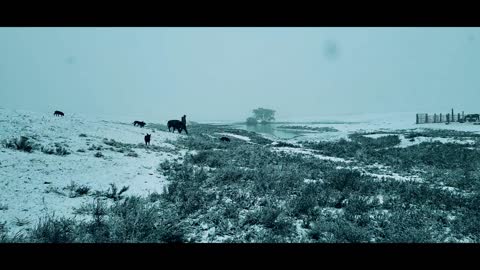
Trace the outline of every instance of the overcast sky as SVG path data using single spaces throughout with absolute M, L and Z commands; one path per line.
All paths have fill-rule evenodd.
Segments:
M 339 113 L 365 113 L 411 111 L 426 112 L 446 112 L 452 107 L 459 111 L 480 113 L 480 28 L 363 28 L 254 28 L 73 28 L 0 28 L 0 107 L 47 112 L 55 110 L 78 113 L 136 115 L 164 119 L 178 119 L 184 114 L 192 121 L 223 120 L 243 120 L 258 106 L 277 110 L 277 118 L 297 118 Z

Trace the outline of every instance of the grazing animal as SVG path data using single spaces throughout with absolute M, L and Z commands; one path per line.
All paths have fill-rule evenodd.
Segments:
M 145 144 L 148 145 L 150 144 L 151 136 L 152 135 L 147 133 L 147 135 L 145 135 L 144 140 L 145 140 Z
M 186 124 L 186 115 L 183 115 L 181 119 L 182 122 L 185 126 Z
M 230 142 L 230 139 L 227 137 L 221 137 L 220 140 L 223 141 Z
M 167 122 L 167 126 L 170 133 L 172 127 L 173 128 L 173 132 L 177 129 L 180 134 L 182 130 L 186 130 L 185 131 L 187 135 L 188 133 L 186 126 L 182 121 L 176 120 L 170 120 Z
M 467 114 L 466 116 L 465 114 L 464 121 L 472 122 L 477 121 L 479 121 L 480 119 L 480 115 L 478 114 Z
M 63 118 L 64 114 L 64 113 L 60 111 L 58 111 L 58 110 L 54 112 L 54 116 L 62 116 Z
M 141 121 L 134 121 L 133 125 L 134 124 L 135 127 L 137 125 L 143 128 L 146 124 L 145 122 Z

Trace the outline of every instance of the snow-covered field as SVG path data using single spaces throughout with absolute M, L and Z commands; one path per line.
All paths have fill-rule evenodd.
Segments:
M 157 169 L 160 163 L 166 160 L 181 160 L 187 151 L 168 143 L 186 135 L 149 128 L 148 122 L 146 128 L 134 127 L 132 123 L 135 119 L 127 117 L 98 117 L 76 114 L 68 114 L 64 117 L 56 117 L 52 114 L 0 108 L 0 193 L 0 223 L 5 222 L 10 232 L 14 233 L 30 227 L 46 214 L 70 217 L 83 218 L 75 213 L 74 209 L 94 200 L 93 192 L 98 191 L 107 191 L 112 183 L 118 187 L 129 186 L 124 195 L 147 195 L 154 192 L 161 193 L 168 182 L 165 177 Z M 397 113 L 397 114 L 345 116 L 314 124 L 301 123 L 310 127 L 332 127 L 339 131 L 329 132 L 305 132 L 301 136 L 286 140 L 264 135 L 274 141 L 272 146 L 284 140 L 295 147 L 273 147 L 273 151 L 305 155 L 332 162 L 338 163 L 337 169 L 349 168 L 378 179 L 423 182 L 417 175 L 394 171 L 389 167 L 380 164 L 356 166 L 355 160 L 323 155 L 313 150 L 301 147 L 303 141 L 338 140 L 356 132 L 370 132 L 366 137 L 376 138 L 394 134 L 399 135 L 401 143 L 394 147 L 407 147 L 424 142 L 434 142 L 466 144 L 474 144 L 475 140 L 465 137 L 461 139 L 417 136 L 412 139 L 406 138 L 404 134 L 399 134 L 398 130 L 447 129 L 480 133 L 480 126 L 464 123 L 415 125 L 414 121 L 415 113 Z M 4 143 L 21 136 L 28 137 L 36 146 L 31 153 L 5 147 Z M 80 196 L 70 196 L 68 187 L 73 183 L 79 186 L 87 186 L 91 189 L 88 194 Z M 218 132 L 214 134 L 235 138 L 247 143 L 255 143 L 250 137 L 227 132 Z M 55 149 L 58 145 L 63 147 L 70 153 L 66 155 L 48 154 L 42 151 L 42 147 Z M 151 147 L 144 147 L 144 136 L 147 132 L 152 135 Z M 324 181 L 320 179 L 305 179 L 306 182 Z M 102 152 L 99 157 L 95 156 L 98 152 Z
M 144 128 L 134 127 L 130 121 L 114 120 L 107 121 L 102 119 L 78 115 L 67 115 L 63 117 L 55 117 L 51 114 L 5 109 L 0 109 L 0 141 L 9 140 L 23 136 L 29 137 L 29 141 L 41 146 L 51 146 L 56 142 L 64 147 L 71 153 L 67 155 L 47 154 L 38 149 L 30 153 L 4 147 L 0 147 L 0 222 L 7 222 L 6 226 L 14 233 L 23 228 L 25 223 L 32 225 L 42 216 L 47 213 L 53 213 L 57 216 L 74 216 L 73 207 L 80 207 L 83 203 L 93 201 L 93 197 L 88 195 L 74 198 L 70 198 L 65 187 L 73 182 L 79 185 L 86 185 L 93 191 L 106 191 L 113 182 L 119 189 L 123 186 L 130 187 L 125 194 L 146 195 L 153 192 L 162 192 L 166 179 L 156 171 L 160 162 L 182 156 L 185 151 L 161 151 L 141 146 L 144 142 L 144 136 L 147 132 L 152 134 L 151 147 L 158 146 L 174 150 L 175 146 L 166 142 L 185 135 L 149 129 L 148 125 Z M 128 152 L 123 152 L 104 143 L 104 139 L 112 140 L 129 145 Z M 104 157 L 94 157 L 96 152 L 101 152 Z M 102 146 L 101 151 L 88 148 Z M 133 152 L 137 153 L 138 157 L 126 155 Z M 67 194 L 62 196 L 59 192 L 51 192 L 56 190 Z
M 291 140 L 298 141 L 306 140 L 310 141 L 329 140 L 348 139 L 348 134 L 356 132 L 387 132 L 397 130 L 416 130 L 420 131 L 426 129 L 452 130 L 469 132 L 480 133 L 480 125 L 474 125 L 471 123 L 451 123 L 447 125 L 443 123 L 415 124 L 415 112 L 402 112 L 400 113 L 370 114 L 363 114 L 319 117 L 314 119 L 289 119 L 295 121 L 303 121 L 302 125 L 308 126 L 313 128 L 318 127 L 332 127 L 338 130 L 337 132 L 305 132 L 303 135 Z M 325 122 L 316 124 L 308 124 L 304 121 L 308 121 Z M 382 135 L 369 135 L 373 137 L 389 135 L 388 134 Z M 412 145 L 411 144 L 402 142 L 402 146 Z M 415 143 L 420 143 L 422 139 L 420 139 Z M 298 125 L 298 123 L 290 125 Z

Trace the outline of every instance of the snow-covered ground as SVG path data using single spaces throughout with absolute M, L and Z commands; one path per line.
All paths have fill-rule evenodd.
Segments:
M 303 123 L 299 122 L 288 124 L 294 126 L 300 124 L 311 127 L 332 127 L 338 130 L 337 132 L 305 132 L 302 136 L 291 139 L 294 141 L 300 141 L 307 140 L 311 141 L 326 140 L 337 140 L 341 138 L 347 139 L 349 134 L 356 132 L 387 132 L 397 130 L 416 130 L 420 131 L 424 129 L 432 129 L 453 130 L 480 133 L 480 125 L 475 125 L 471 123 L 451 123 L 447 125 L 443 123 L 415 124 L 416 112 L 400 112 L 399 113 L 369 114 L 358 114 L 331 116 L 326 116 L 314 118 L 294 119 L 287 119 L 291 121 L 303 121 Z M 317 124 L 307 123 L 304 121 L 313 121 Z
M 44 113 L 5 109 L 0 108 L 0 141 L 8 140 L 25 136 L 36 145 L 52 147 L 56 142 L 66 148 L 71 154 L 63 156 L 45 154 L 38 148 L 31 153 L 24 152 L 0 146 L 0 223 L 6 220 L 10 232 L 14 233 L 28 226 L 21 223 L 35 224 L 44 214 L 54 213 L 58 216 L 74 217 L 74 209 L 79 207 L 84 203 L 91 202 L 95 199 L 90 195 L 70 198 L 65 188 L 73 182 L 79 185 L 86 185 L 93 191 L 106 191 L 112 182 L 119 188 L 126 186 L 130 187 L 125 195 L 147 195 L 154 192 L 162 192 L 167 180 L 156 169 L 163 160 L 171 160 L 182 157 L 186 150 L 180 150 L 168 142 L 186 135 L 148 128 L 149 119 L 136 119 L 132 117 L 108 117 L 68 114 L 64 117 L 54 117 L 52 113 Z M 415 113 L 393 113 L 395 114 L 346 115 L 339 117 L 325 119 L 324 123 L 302 124 L 312 127 L 334 127 L 338 132 L 305 132 L 302 136 L 287 140 L 291 144 L 299 146 L 298 142 L 309 140 L 336 140 L 347 137 L 352 132 L 382 132 L 387 134 L 373 134 L 365 136 L 376 138 L 388 135 L 389 131 L 418 129 L 448 129 L 480 133 L 480 126 L 467 123 L 437 124 L 415 125 Z M 289 153 L 309 155 L 324 160 L 342 163 L 338 168 L 350 168 L 380 179 L 389 179 L 401 181 L 423 181 L 415 175 L 402 175 L 384 167 L 367 168 L 351 167 L 352 161 L 336 157 L 320 155 L 312 150 L 299 148 L 284 147 L 273 150 Z M 415 137 L 413 141 L 406 139 L 404 135 L 400 135 L 401 143 L 396 147 L 406 147 L 426 141 L 435 141 L 473 144 L 474 140 L 464 139 Z M 127 153 L 104 143 L 104 139 L 112 140 L 127 145 Z M 231 133 L 216 133 L 249 142 L 251 138 Z M 146 120 L 148 125 L 144 128 L 133 127 L 132 120 Z M 146 132 L 151 133 L 151 148 L 142 147 Z M 101 152 L 104 157 L 94 157 L 96 152 Z M 101 145 L 102 150 L 88 150 Z M 126 155 L 134 151 L 139 157 Z M 321 181 L 317 179 L 305 179 L 305 181 Z M 323 121 L 319 118 L 310 120 Z M 274 139 L 271 135 L 264 136 Z M 159 123 L 165 123 L 163 118 Z
M 67 148 L 70 154 L 65 156 L 45 154 L 39 148 L 30 153 L 0 146 L 0 222 L 6 221 L 9 229 L 14 233 L 23 228 L 18 221 L 34 223 L 46 213 L 54 213 L 58 216 L 73 216 L 73 208 L 81 206 L 84 202 L 93 202 L 93 197 L 88 195 L 74 198 L 70 198 L 65 187 L 73 182 L 79 185 L 86 185 L 93 191 L 106 191 L 113 182 L 119 189 L 123 186 L 130 187 L 125 194 L 146 195 L 153 192 L 162 192 L 167 180 L 156 170 L 161 161 L 181 157 L 186 151 L 164 151 L 153 148 L 158 145 L 164 149 L 176 149 L 166 140 L 172 140 L 185 135 L 149 129 L 148 125 L 144 128 L 134 127 L 130 120 L 114 119 L 107 120 L 79 115 L 67 115 L 63 117 L 55 117 L 51 114 L 5 109 L 0 109 L 0 141 L 26 136 L 32 142 L 40 146 L 51 146 L 56 142 Z M 128 152 L 120 153 L 117 149 L 104 143 L 105 137 L 128 145 Z M 144 136 L 147 132 L 151 134 L 151 147 L 146 149 L 138 144 L 144 144 Z M 103 150 L 88 150 L 93 146 L 102 146 Z M 104 157 L 94 157 L 96 152 L 101 152 Z M 139 156 L 126 156 L 133 151 Z M 53 190 L 64 192 L 66 196 L 51 191 Z M 77 152 L 80 148 L 85 152 Z

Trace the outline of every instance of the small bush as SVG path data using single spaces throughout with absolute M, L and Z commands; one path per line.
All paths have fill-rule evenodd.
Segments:
M 41 148 L 41 152 L 43 152 L 43 153 L 51 155 L 51 154 L 55 154 L 55 150 L 54 148 L 50 148 L 43 146 Z
M 300 197 L 294 200 L 293 209 L 295 215 L 312 215 L 313 213 L 313 209 L 318 205 L 319 195 L 318 197 L 319 191 L 316 185 L 314 184 L 307 184 L 301 191 Z
M 345 209 L 345 213 L 347 216 L 354 217 L 365 213 L 369 211 L 373 206 L 373 205 L 369 203 L 369 199 L 368 197 L 364 197 L 357 195 L 353 195 L 348 198 Z
M 4 141 L 4 146 L 7 148 L 11 148 L 17 150 L 26 152 L 30 153 L 32 152 L 34 148 L 34 144 L 30 141 L 29 142 L 29 138 L 24 136 L 22 136 L 18 139 L 13 139 Z
M 371 235 L 367 229 L 357 226 L 353 223 L 349 221 L 344 218 L 335 218 L 327 217 L 327 218 L 318 220 L 312 227 L 312 229 L 309 233 L 310 237 L 315 240 L 319 242 L 336 243 L 362 243 L 369 242 L 371 238 Z
M 227 162 L 225 159 L 225 154 L 220 151 L 208 150 L 201 150 L 196 154 L 187 156 L 188 162 L 190 162 L 196 165 L 200 165 L 207 166 L 215 168 L 223 166 L 227 164 Z
M 235 183 L 242 180 L 244 176 L 245 172 L 245 171 L 235 166 L 231 165 L 229 165 L 229 166 L 217 169 L 214 173 L 214 177 L 213 178 L 217 181 L 224 184 L 227 183 Z
M 156 209 L 150 205 L 144 200 L 138 197 L 127 197 L 124 201 L 114 204 L 111 209 L 111 218 L 110 222 L 112 223 L 110 237 L 112 242 L 153 242 L 156 231 L 155 221 L 158 219 Z
M 97 220 L 106 215 L 107 215 L 108 210 L 104 202 L 97 198 L 91 203 L 83 204 L 78 208 L 74 208 L 74 212 L 77 214 L 87 215 L 91 215 Z
M 70 198 L 74 198 L 86 195 L 88 194 L 91 188 L 85 185 L 80 186 L 76 184 L 76 183 L 72 181 L 70 185 L 65 188 L 68 190 L 69 190 L 69 196 Z
M 62 146 L 58 146 L 57 145 L 55 154 L 58 155 L 62 156 L 67 155 L 71 154 L 70 153 L 70 151 L 66 148 Z
M 240 209 L 238 205 L 235 203 L 227 203 L 225 206 L 225 208 L 223 216 L 230 219 L 234 219 L 238 218 L 239 213 Z
M 139 155 L 134 151 L 130 151 L 124 156 L 133 157 L 138 157 Z
M 419 243 L 434 242 L 428 230 L 430 220 L 426 217 L 425 213 L 423 213 L 417 210 L 406 210 L 404 211 L 394 211 L 389 219 L 387 224 L 383 231 L 384 233 L 384 238 L 380 240 L 383 242 L 404 243 Z
M 79 134 L 79 137 L 87 137 L 87 135 L 83 133 Z
M 109 140 L 105 138 L 103 141 L 104 144 L 114 147 L 119 148 L 129 148 L 133 146 L 133 144 L 129 144 L 116 141 L 113 139 L 111 139 Z
M 152 192 L 154 193 L 149 194 L 148 199 L 151 203 L 152 201 L 152 203 L 157 201 L 161 199 L 162 197 L 162 195 L 156 192 Z
M 5 243 L 9 242 L 8 231 L 5 220 L 4 222 L 0 222 L 0 243 Z
M 331 175 L 327 175 L 327 179 L 326 183 L 331 187 L 337 190 L 342 191 L 356 191 L 360 189 L 361 185 L 360 183 L 362 176 L 360 172 L 353 170 L 343 169 L 334 171 Z
M 96 153 L 95 153 L 94 157 L 100 158 L 105 156 L 101 153 L 103 152 L 98 152 Z
M 112 184 L 111 182 L 110 187 L 105 194 L 105 197 L 112 199 L 115 201 L 117 201 L 123 199 L 123 198 L 122 194 L 128 190 L 130 188 L 127 186 L 123 186 L 119 192 L 117 187 L 113 182 Z
M 64 145 L 63 147 L 60 143 L 56 143 L 52 146 L 43 146 L 42 145 L 41 150 L 43 153 L 51 155 L 52 154 L 62 156 L 69 155 L 70 153 L 70 152 Z
M 182 164 L 176 162 L 168 161 L 170 160 L 166 160 L 159 164 L 159 166 L 157 170 L 160 172 L 163 172 L 164 175 L 167 175 L 171 173 L 179 172 L 183 168 Z
M 16 220 L 15 224 L 20 227 L 23 226 L 30 224 L 30 221 L 26 219 L 21 219 L 17 217 L 15 218 Z
M 78 149 L 77 152 L 82 152 L 82 153 L 86 152 L 86 150 L 82 148 L 80 149 Z
M 87 149 L 91 151 L 98 150 L 96 151 L 101 151 L 103 148 L 101 145 L 97 146 L 93 144 Z
M 289 143 L 281 141 L 276 144 L 272 146 L 275 147 L 285 147 L 297 148 L 301 147 L 290 143 Z
M 60 218 L 56 218 L 52 215 L 53 216 L 46 216 L 42 219 L 40 219 L 39 223 L 35 226 L 31 232 L 29 241 L 33 242 L 40 243 L 70 243 L 75 241 L 75 223 L 73 220 L 62 217 Z
M 68 195 L 63 192 L 58 189 L 60 188 L 49 186 L 45 189 L 45 193 L 54 193 L 61 196 L 66 196 Z

